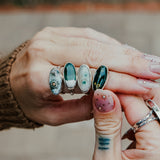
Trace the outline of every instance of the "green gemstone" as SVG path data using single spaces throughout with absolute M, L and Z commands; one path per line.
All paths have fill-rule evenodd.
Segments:
M 99 67 L 96 72 L 94 77 L 93 84 L 93 90 L 100 89 L 102 89 L 104 86 L 107 79 L 108 73 L 108 69 L 104 66 L 103 65 Z
M 68 89 L 74 89 L 74 88 L 76 84 L 76 71 L 74 65 L 71 63 L 67 63 L 64 68 L 64 80 L 66 85 Z
M 83 81 L 82 84 L 86 84 L 86 81 Z

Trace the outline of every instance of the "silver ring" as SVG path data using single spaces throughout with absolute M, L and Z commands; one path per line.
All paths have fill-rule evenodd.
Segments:
M 108 67 L 107 67 L 103 65 L 101 66 L 97 69 L 93 79 L 92 85 L 92 89 L 95 91 L 97 89 L 103 89 L 106 84 L 108 80 L 108 75 L 109 71 Z
M 135 124 L 132 129 L 133 129 L 134 134 L 135 133 L 139 130 L 138 129 L 147 124 L 155 120 L 160 120 L 160 110 L 156 103 L 153 101 L 149 99 L 150 100 L 146 100 L 146 102 L 145 100 L 147 107 L 150 107 L 148 108 L 152 110 L 142 119 Z

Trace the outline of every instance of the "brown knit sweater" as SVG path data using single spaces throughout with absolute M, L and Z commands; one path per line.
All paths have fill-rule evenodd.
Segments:
M 9 56 L 2 60 L 0 60 L 0 130 L 7 129 L 12 127 L 25 128 L 33 128 L 43 126 L 30 120 L 26 117 L 18 104 L 15 98 L 11 88 L 10 81 L 10 74 L 12 66 L 12 65 L 16 59 L 17 54 L 20 54 L 25 51 L 27 47 L 29 42 L 28 41 L 22 44 L 12 52 Z

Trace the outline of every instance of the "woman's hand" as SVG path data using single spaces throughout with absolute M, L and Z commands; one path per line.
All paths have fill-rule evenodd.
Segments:
M 103 34 L 90 29 L 70 28 L 57 28 L 47 27 L 35 35 L 28 46 L 27 51 L 23 54 L 19 54 L 12 68 L 11 75 L 11 83 L 12 89 L 17 100 L 25 114 L 28 118 L 41 124 L 56 125 L 90 119 L 92 116 L 91 112 L 92 104 L 91 105 L 92 95 L 88 95 L 76 100 L 64 101 L 61 96 L 54 96 L 50 91 L 48 79 L 50 70 L 55 66 L 64 66 L 66 62 L 71 62 L 77 67 L 83 64 L 87 64 L 91 68 L 95 69 L 102 65 L 108 66 L 110 71 L 109 74 L 109 79 L 105 88 L 117 92 L 132 94 L 144 94 L 148 92 L 150 88 L 159 86 L 159 84 L 149 80 L 145 80 L 142 78 L 149 79 L 155 79 L 160 78 L 160 71 L 159 66 L 160 58 L 152 56 L 147 56 L 132 48 L 121 44 L 115 40 Z
M 136 123 L 143 118 L 149 113 L 150 109 L 146 105 L 143 98 L 137 96 L 127 95 L 119 95 L 119 99 L 115 94 L 110 91 L 106 90 L 97 90 L 94 94 L 93 102 L 94 108 L 94 114 L 96 134 L 96 138 L 95 149 L 93 157 L 93 160 L 109 160 L 107 159 L 114 160 L 151 160 L 151 159 L 155 160 L 159 160 L 160 154 L 160 126 L 158 121 L 153 121 L 149 123 L 138 129 L 134 136 L 128 133 L 128 137 L 134 141 L 127 150 L 122 151 L 121 146 L 121 136 L 122 114 L 120 102 L 121 102 L 127 120 L 132 127 Z

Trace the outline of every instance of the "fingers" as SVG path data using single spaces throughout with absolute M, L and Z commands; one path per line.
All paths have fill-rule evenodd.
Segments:
M 102 33 L 97 31 L 90 28 L 82 28 L 66 27 L 56 27 L 58 28 L 52 27 L 47 27 L 42 31 L 45 31 L 47 36 L 45 37 L 41 33 L 41 38 L 44 39 L 44 38 L 49 39 L 55 38 L 53 37 L 56 35 L 58 35 L 68 37 L 76 37 L 89 39 L 98 41 L 104 43 L 108 43 L 112 44 L 121 45 L 118 41 Z M 39 38 L 40 34 L 38 37 Z
M 152 88 L 156 88 L 160 87 L 160 84 L 156 82 L 143 79 L 138 79 L 132 76 L 126 74 L 114 72 L 110 71 L 108 76 L 108 80 L 106 85 L 105 88 L 106 89 L 110 90 L 114 92 L 116 92 L 128 94 L 143 94 L 148 93 L 148 91 Z
M 66 123 L 77 122 L 90 119 L 93 117 L 92 110 L 92 94 L 91 94 L 86 96 L 86 95 L 79 99 L 70 100 L 57 102 L 50 102 L 47 106 L 42 108 L 37 115 L 36 120 L 37 121 L 42 124 L 45 124 L 54 126 L 61 125 Z
M 82 64 L 86 64 L 90 66 L 92 68 L 97 68 L 101 65 L 103 65 L 108 66 L 111 71 L 114 71 L 128 74 L 143 78 L 155 79 L 160 78 L 160 69 L 159 64 L 160 60 L 155 62 L 153 62 L 157 64 L 152 64 L 152 60 L 147 58 L 141 53 L 139 51 L 124 47 L 125 46 L 119 45 L 107 44 L 101 43 L 97 41 L 83 38 L 65 37 L 55 35 L 53 39 L 43 40 L 37 40 L 33 41 L 28 49 L 28 53 L 35 55 L 35 53 L 40 53 L 46 59 L 51 63 L 57 65 L 63 65 L 68 62 L 72 62 L 75 66 L 79 66 Z
M 120 95 L 119 98 L 121 103 L 123 107 L 124 112 L 126 116 L 127 120 L 131 126 L 132 126 L 140 120 L 144 118 L 148 114 L 150 110 L 146 105 L 144 101 L 141 97 L 125 95 Z M 152 150 L 159 146 L 160 145 L 156 142 L 160 140 L 159 136 L 160 132 L 160 129 L 159 122 L 155 120 L 149 123 L 138 129 L 138 130 L 135 135 L 136 141 L 136 147 L 137 149 L 146 150 Z
M 121 106 L 118 99 L 115 94 L 110 91 L 106 90 L 96 90 L 93 97 L 94 118 L 95 122 L 96 140 L 95 144 L 95 148 L 93 158 L 93 160 L 115 159 L 120 159 L 121 155 L 121 140 L 120 136 L 121 126 L 122 119 Z

